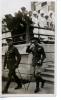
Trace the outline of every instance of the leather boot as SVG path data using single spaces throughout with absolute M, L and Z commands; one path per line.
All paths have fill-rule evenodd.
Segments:
M 45 83 L 45 80 L 42 80 L 41 88 L 43 88 Z
M 17 86 L 16 85 L 15 89 L 19 89 L 22 88 L 22 84 L 21 84 Z

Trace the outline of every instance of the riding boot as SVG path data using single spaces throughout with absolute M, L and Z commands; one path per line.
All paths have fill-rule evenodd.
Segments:
M 37 81 L 36 84 L 36 88 L 34 92 L 36 93 L 40 91 L 39 86 L 39 81 Z
M 42 84 L 41 82 L 41 88 L 43 88 L 45 83 L 45 80 L 43 79 L 41 80 Z

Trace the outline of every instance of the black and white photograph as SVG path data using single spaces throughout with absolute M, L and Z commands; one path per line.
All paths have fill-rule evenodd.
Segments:
M 56 85 L 55 76 L 55 35 L 56 31 L 55 25 L 56 17 L 55 4 L 55 0 L 2 0 L 2 39 L 2 91 L 2 95 L 11 95 L 11 96 L 15 95 L 23 96 L 25 93 L 25 97 L 28 93 L 28 96 L 31 95 L 37 96 L 37 94 L 41 96 L 42 95 L 53 95 L 54 97 L 55 91 L 55 83 Z

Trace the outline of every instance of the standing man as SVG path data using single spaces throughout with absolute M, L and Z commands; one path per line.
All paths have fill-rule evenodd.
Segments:
M 49 20 L 48 18 L 49 24 L 49 28 L 51 28 L 51 30 L 55 30 L 55 20 L 53 11 L 49 11 Z
M 45 22 L 44 14 L 45 14 L 43 10 L 41 11 L 40 12 L 40 13 L 38 17 L 38 22 L 40 27 L 44 28 Z
M 3 92 L 3 93 L 7 93 L 8 91 L 8 89 L 12 79 L 12 75 L 14 77 L 15 81 L 18 85 L 15 89 L 22 88 L 21 80 L 18 78 L 15 72 L 15 70 L 18 66 L 20 62 L 21 58 L 21 56 L 18 51 L 16 47 L 13 46 L 13 42 L 12 39 L 6 39 L 8 45 L 8 49 L 6 53 L 5 54 L 4 65 L 4 69 L 7 64 L 7 68 L 9 69 L 8 80 Z
M 49 17 L 48 14 L 45 14 L 44 18 L 45 16 L 45 28 L 49 28 L 49 20 L 48 22 Z
M 44 48 L 43 47 L 39 45 L 40 40 L 36 38 L 35 38 L 30 45 L 29 47 L 28 45 L 26 52 L 30 53 L 31 51 L 33 55 L 32 61 L 32 65 L 34 69 L 34 76 L 36 80 L 36 88 L 34 92 L 37 93 L 39 90 L 39 82 L 41 81 L 42 82 L 41 87 L 42 89 L 44 86 L 45 81 L 46 80 L 42 79 L 41 74 L 41 69 L 43 62 L 46 57 L 44 50 Z
M 38 14 L 35 10 L 33 13 L 32 20 L 34 28 L 33 30 L 34 36 L 35 37 L 39 37 L 37 36 L 38 30 L 39 29 L 35 27 L 38 27 Z

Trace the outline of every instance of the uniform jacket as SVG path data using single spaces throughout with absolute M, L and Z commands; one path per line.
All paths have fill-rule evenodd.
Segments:
M 33 55 L 32 62 L 33 67 L 34 66 L 38 65 L 38 61 L 41 60 L 42 60 L 43 63 L 43 61 L 46 57 L 43 47 L 38 44 L 37 46 L 34 45 L 30 50 L 30 46 L 28 46 L 26 52 L 30 53 L 31 51 Z
M 7 68 L 10 69 L 14 69 L 18 66 L 20 62 L 21 56 L 18 51 L 16 47 L 12 46 L 11 48 L 10 46 L 5 54 L 4 64 L 4 68 L 7 64 Z

